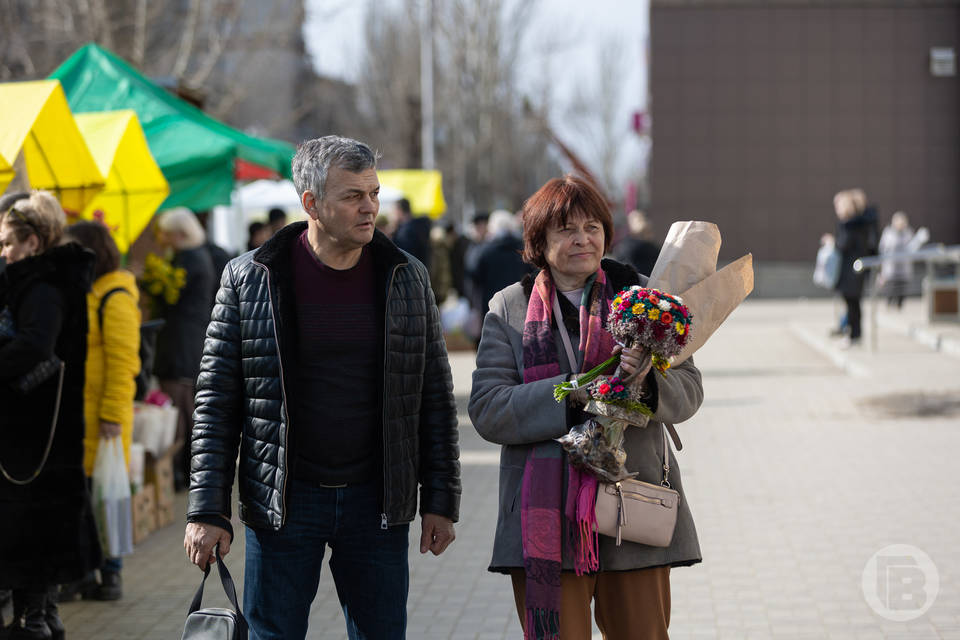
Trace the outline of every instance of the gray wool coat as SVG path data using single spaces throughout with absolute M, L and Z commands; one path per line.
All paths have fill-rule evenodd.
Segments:
M 553 386 L 567 379 L 567 374 L 523 384 L 522 336 L 529 297 L 519 282 L 497 293 L 492 299 L 484 321 L 469 405 L 469 415 L 479 434 L 486 440 L 501 445 L 499 489 L 499 510 L 490 571 L 503 572 L 523 566 L 521 539 L 520 495 L 527 454 L 534 443 L 557 438 L 568 432 L 578 412 L 568 410 L 566 403 L 557 403 L 553 397 Z M 628 470 L 639 472 L 638 480 L 659 484 L 662 476 L 663 422 L 678 424 L 690 418 L 700 406 L 703 394 L 700 372 L 690 359 L 669 370 L 666 377 L 652 374 L 648 380 L 654 381 L 655 413 L 647 427 L 628 427 L 625 438 Z M 660 566 L 685 566 L 701 562 L 701 552 L 689 503 L 685 494 L 679 469 L 671 447 L 670 454 L 670 483 L 681 495 L 676 529 L 670 547 L 660 548 L 625 541 L 617 548 L 614 539 L 600 535 L 600 571 L 629 570 Z M 571 372 L 556 326 L 553 331 L 563 372 Z M 562 560 L 564 569 L 573 569 L 565 547 Z M 578 338 L 571 333 L 571 340 L 575 346 Z M 610 273 L 606 259 L 603 268 Z

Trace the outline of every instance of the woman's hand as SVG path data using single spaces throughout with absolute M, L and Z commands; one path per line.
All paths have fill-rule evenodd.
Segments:
M 121 435 L 121 424 L 102 420 L 100 422 L 100 437 L 108 439 Z
M 652 367 L 651 353 L 645 349 L 630 349 L 617 345 L 614 349 L 613 354 L 620 353 L 621 357 L 619 366 L 626 375 L 624 381 L 629 383 L 635 380 L 642 382 Z

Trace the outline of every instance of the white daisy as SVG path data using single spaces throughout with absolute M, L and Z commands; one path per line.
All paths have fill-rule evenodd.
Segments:
M 658 305 L 661 310 L 667 312 L 671 311 L 671 304 L 669 301 L 665 300 L 661 300 Z

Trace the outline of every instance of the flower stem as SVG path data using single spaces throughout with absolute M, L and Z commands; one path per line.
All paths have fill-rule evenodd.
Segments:
M 572 390 L 585 386 L 597 378 L 605 369 L 614 364 L 620 363 L 620 355 L 619 353 L 612 356 L 608 359 L 582 375 L 575 380 L 562 383 L 554 386 L 554 397 L 557 402 L 561 402 Z

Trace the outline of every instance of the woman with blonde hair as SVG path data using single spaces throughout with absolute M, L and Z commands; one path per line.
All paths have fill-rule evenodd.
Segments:
M 179 413 L 176 441 L 183 443 L 182 449 L 175 459 L 174 478 L 177 491 L 189 487 L 189 455 L 196 380 L 199 372 L 204 341 L 213 301 L 209 296 L 214 287 L 215 275 L 213 263 L 209 253 L 205 247 L 206 235 L 197 217 L 188 209 L 180 207 L 163 212 L 156 222 L 159 243 L 172 252 L 172 265 L 186 271 L 186 281 L 175 304 L 161 306 L 161 316 L 166 323 L 158 335 L 156 358 L 153 373 L 159 378 L 161 389 L 170 396 Z
M 50 193 L 35 191 L 0 214 L 0 253 L 6 267 L 0 277 L 0 432 L 0 521 L 6 523 L 0 530 L 0 589 L 13 589 L 15 619 L 8 632 L 10 640 L 64 638 L 64 630 L 55 605 L 56 585 L 77 580 L 98 566 L 102 559 L 83 466 L 83 401 L 87 328 L 86 295 L 93 278 L 94 256 L 75 243 L 61 244 L 65 220 L 62 208 Z

